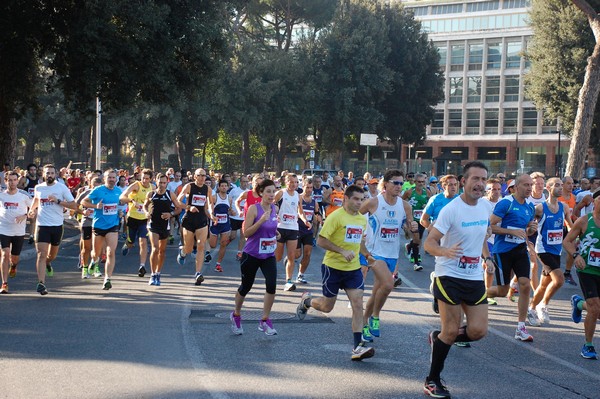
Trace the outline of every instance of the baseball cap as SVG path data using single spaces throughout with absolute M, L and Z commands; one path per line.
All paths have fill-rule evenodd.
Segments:
M 429 183 L 435 182 L 439 181 L 438 180 L 436 176 L 431 176 L 429 179 Z
M 516 180 L 512 179 L 510 180 L 509 180 L 507 185 L 507 189 L 511 187 L 514 187 L 515 185 L 515 181 Z
M 379 180 L 375 178 L 373 178 L 369 180 L 368 183 L 369 184 L 378 184 L 379 182 Z

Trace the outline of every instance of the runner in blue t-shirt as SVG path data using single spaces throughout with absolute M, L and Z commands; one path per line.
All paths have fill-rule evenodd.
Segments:
M 440 193 L 431 197 L 428 201 L 420 220 L 420 224 L 428 230 L 438 217 L 440 210 L 458 196 L 458 178 L 454 175 L 445 175 L 440 180 L 443 191 Z
M 97 269 L 103 249 L 106 243 L 106 250 L 107 258 L 105 266 L 105 278 L 103 286 L 104 291 L 112 288 L 111 279 L 113 273 L 115 262 L 115 252 L 118 240 L 119 221 L 118 208 L 120 203 L 119 198 L 121 190 L 116 187 L 117 177 L 117 173 L 112 168 L 104 172 L 104 178 L 105 184 L 94 189 L 81 203 L 83 207 L 95 209 L 92 224 L 93 237 L 92 250 L 92 258 L 88 269 Z
M 515 192 L 499 201 L 495 208 L 490 220 L 495 239 L 492 253 L 497 266 L 496 273 L 497 286 L 489 287 L 487 291 L 488 297 L 504 296 L 508 293 L 512 271 L 518 279 L 520 293 L 518 303 L 518 323 L 515 335 L 515 339 L 528 342 L 533 341 L 533 337 L 528 333 L 525 324 L 529 302 L 530 290 L 530 277 L 531 272 L 527 247 L 527 237 L 534 234 L 537 230 L 537 222 L 534 218 L 535 214 L 535 209 L 533 204 L 527 201 L 532 192 L 533 180 L 529 175 L 521 175 L 515 179 Z

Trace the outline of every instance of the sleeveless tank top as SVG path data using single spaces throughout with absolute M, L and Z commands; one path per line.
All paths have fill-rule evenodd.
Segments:
M 547 253 L 556 255 L 560 255 L 562 250 L 564 217 L 564 204 L 558 201 L 558 209 L 557 213 L 553 213 L 549 208 L 547 202 L 542 203 L 543 209 L 543 213 L 541 219 L 538 224 L 540 226 L 538 232 L 539 232 L 535 244 L 535 249 L 537 253 Z
M 249 207 L 252 205 L 257 204 L 261 202 L 261 197 L 255 194 L 253 190 L 249 190 L 247 193 L 247 197 L 244 203 L 243 211 L 245 216 L 247 212 Z
M 413 187 L 411 195 L 408 201 L 412 207 L 413 213 L 413 217 L 415 221 L 419 222 L 422 216 L 425 207 L 428 201 L 427 190 L 423 188 L 422 194 L 418 194 L 416 190 Z
M 283 195 L 281 199 L 281 204 L 278 215 L 279 219 L 279 223 L 277 227 L 290 230 L 298 230 L 298 210 L 299 196 L 297 192 L 294 192 L 292 196 L 287 191 L 283 191 Z
M 600 227 L 595 223 L 592 213 L 586 216 L 588 219 L 588 226 L 582 237 L 580 237 L 580 253 L 586 262 L 586 266 L 582 272 L 592 273 L 590 274 L 600 275 Z
M 339 191 L 333 190 L 331 194 L 330 195 L 330 204 L 327 209 L 326 214 L 326 216 L 328 216 L 334 211 L 342 207 L 343 203 L 344 193 Z
M 372 234 L 368 235 L 367 249 L 375 255 L 393 259 L 397 259 L 400 251 L 400 233 L 402 226 L 405 222 L 406 218 L 402 199 L 398 197 L 397 201 L 395 205 L 391 205 L 386 202 L 382 193 L 377 196 L 378 204 L 376 211 L 368 217 L 368 227 Z
M 302 207 L 306 218 L 308 222 L 313 223 L 313 219 L 315 211 L 316 199 L 310 199 L 307 203 L 301 196 L 302 203 Z M 298 219 L 298 224 L 299 232 L 303 235 L 308 234 L 308 233 L 312 234 L 313 228 L 309 230 L 304 222 L 300 219 Z
M 198 213 L 187 212 L 186 215 L 197 217 L 201 220 L 206 220 L 205 206 L 208 200 L 208 186 L 204 185 L 200 187 L 195 184 L 191 184 L 189 193 L 187 198 L 187 202 L 190 206 L 198 209 Z
M 217 224 L 225 224 L 229 223 L 229 212 L 230 206 L 229 202 L 229 198 L 226 194 L 226 196 L 223 200 L 217 192 L 215 206 L 213 212 L 217 219 Z
M 277 232 L 277 214 L 275 210 L 275 206 L 271 204 L 270 217 L 267 222 L 263 223 L 252 236 L 248 237 L 244 248 L 244 252 L 258 259 L 266 259 L 274 256 L 274 254 L 277 244 L 276 236 Z M 260 219 L 265 212 L 260 204 L 256 204 L 257 212 L 256 218 L 253 222 Z
M 143 207 L 143 205 L 149 192 L 154 190 L 151 184 L 147 187 L 144 187 L 140 181 L 133 183 L 138 185 L 137 192 L 129 194 L 129 198 L 134 202 L 129 204 L 128 217 L 139 220 L 145 220 L 146 216 Z
M 154 192 L 151 198 L 151 203 L 149 207 L 151 217 L 150 218 L 150 228 L 158 230 L 170 230 L 170 226 L 169 219 L 165 220 L 161 218 L 162 213 L 168 213 L 172 212 L 174 208 L 174 204 L 172 203 L 169 190 L 162 194 L 158 194 L 158 192 Z
M 37 178 L 32 180 L 27 176 L 26 177 L 26 183 L 24 191 L 28 191 L 27 192 L 30 196 L 32 199 L 34 196 L 34 189 L 39 183 L 38 179 Z

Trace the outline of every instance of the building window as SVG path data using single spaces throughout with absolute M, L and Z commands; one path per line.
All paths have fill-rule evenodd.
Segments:
M 481 70 L 483 61 L 483 44 L 470 44 L 469 47 L 469 65 L 468 70 Z
M 496 76 L 490 76 L 486 78 L 486 102 L 500 102 L 500 77 Z
M 557 120 L 556 118 L 550 119 L 548 119 L 547 115 L 544 111 L 544 118 L 542 118 L 542 134 L 553 134 L 557 132 L 558 131 L 557 127 Z
M 432 15 L 450 14 L 457 13 L 462 13 L 463 11 L 463 5 L 461 2 L 460 4 L 438 5 L 433 6 L 432 9 Z
M 537 110 L 534 108 L 524 108 L 523 111 L 523 133 L 535 134 L 537 131 Z
M 499 160 L 506 161 L 506 147 L 477 147 L 477 160 Z
M 505 102 L 518 101 L 519 99 L 519 76 L 505 76 L 505 85 L 504 100 Z
M 501 58 L 502 54 L 501 47 L 501 43 L 497 42 L 489 43 L 488 44 L 487 65 L 487 69 L 500 69 L 501 65 Z
M 426 6 L 422 7 L 416 7 L 408 8 L 413 11 L 415 17 L 416 16 L 424 16 L 428 14 L 428 7 Z
M 490 110 L 486 108 L 485 113 L 485 117 L 484 134 L 498 134 L 498 129 L 499 113 L 497 109 Z
M 504 125 L 503 134 L 513 134 L 517 132 L 518 120 L 518 109 L 504 109 Z
M 531 62 L 529 58 L 530 57 L 524 56 L 525 66 L 523 66 L 527 69 L 531 67 Z M 525 53 L 526 53 L 528 48 L 529 48 L 530 43 L 530 39 L 525 41 L 525 49 L 526 49 Z
M 435 111 L 434 118 L 432 122 L 431 129 L 431 134 L 434 135 L 434 134 L 441 135 L 443 134 L 444 122 L 444 111 Z
M 482 77 L 468 77 L 468 89 L 467 102 L 471 103 L 476 102 L 481 102 L 481 89 Z
M 451 135 L 460 135 L 461 133 L 462 121 L 462 111 L 460 110 L 450 110 L 449 113 L 448 134 Z
M 530 7 L 530 0 L 504 0 L 503 3 L 503 9 L 526 8 Z
M 520 66 L 522 48 L 522 44 L 519 40 L 519 42 L 507 42 L 506 63 L 506 68 L 519 68 Z
M 499 9 L 499 1 L 495 0 L 497 1 L 488 1 L 473 3 L 467 3 L 467 12 L 477 12 L 484 11 L 495 10 Z
M 437 49 L 440 56 L 440 63 L 439 61 L 440 69 L 443 71 L 445 71 L 447 59 L 447 46 L 438 46 Z
M 462 71 L 464 67 L 465 45 L 451 45 L 451 71 Z
M 467 121 L 466 134 L 471 135 L 478 135 L 479 133 L 480 121 L 480 110 L 478 109 L 476 110 L 468 110 L 467 113 Z
M 450 88 L 449 103 L 462 103 L 463 89 L 463 77 L 450 77 Z

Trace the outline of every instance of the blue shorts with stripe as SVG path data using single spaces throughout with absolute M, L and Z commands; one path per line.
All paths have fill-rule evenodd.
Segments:
M 336 297 L 338 294 L 340 289 L 359 289 L 364 290 L 364 281 L 362 272 L 360 268 L 355 270 L 348 271 L 344 271 L 332 268 L 322 264 L 321 268 L 322 274 L 322 285 L 323 295 L 326 297 Z

